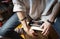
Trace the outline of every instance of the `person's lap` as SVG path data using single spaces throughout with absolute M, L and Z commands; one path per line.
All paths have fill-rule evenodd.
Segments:
M 0 30 L 0 35 L 3 36 L 8 35 L 6 34 L 12 35 L 16 34 L 17 36 L 16 32 L 12 31 L 18 26 L 16 25 L 20 24 L 19 20 L 16 13 L 12 15 L 2 27 Z

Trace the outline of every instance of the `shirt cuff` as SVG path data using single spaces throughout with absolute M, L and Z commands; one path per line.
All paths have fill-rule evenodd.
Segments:
M 21 11 L 26 12 L 26 11 L 25 7 L 18 5 L 14 5 L 13 12 Z

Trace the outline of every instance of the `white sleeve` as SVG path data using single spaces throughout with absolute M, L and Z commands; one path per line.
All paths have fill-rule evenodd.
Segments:
M 12 0 L 14 7 L 13 8 L 13 12 L 21 11 L 25 12 L 26 10 L 25 6 L 24 6 L 22 1 L 18 0 Z

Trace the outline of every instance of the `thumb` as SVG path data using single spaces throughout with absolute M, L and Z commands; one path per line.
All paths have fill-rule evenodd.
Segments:
M 44 24 L 43 24 L 39 27 L 42 29 L 44 29 Z

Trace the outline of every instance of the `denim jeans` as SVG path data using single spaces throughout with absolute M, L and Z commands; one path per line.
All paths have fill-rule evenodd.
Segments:
M 58 33 L 59 37 L 59 39 L 60 39 L 60 17 L 57 17 L 56 22 L 55 20 L 54 26 L 53 26 L 57 33 Z
M 0 30 L 0 35 L 3 36 L 10 36 L 16 38 L 14 39 L 19 39 L 14 37 L 18 37 L 18 35 L 15 31 L 14 33 L 14 29 L 18 26 L 16 25 L 20 24 L 19 20 L 16 13 L 14 13 L 7 21 L 2 27 Z

